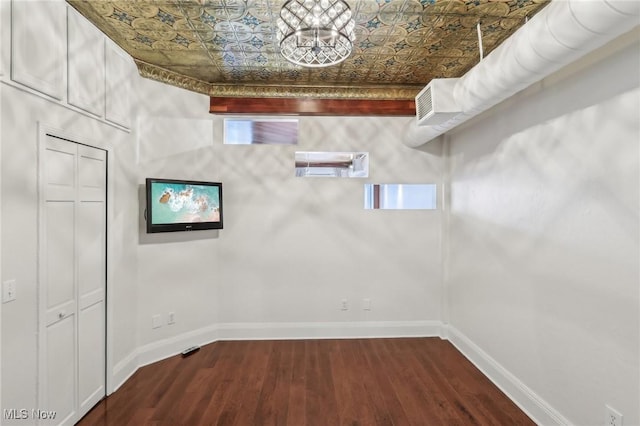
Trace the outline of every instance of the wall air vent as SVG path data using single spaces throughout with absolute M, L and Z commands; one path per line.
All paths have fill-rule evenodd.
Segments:
M 454 87 L 459 78 L 445 78 L 441 79 L 434 79 L 415 97 L 417 121 L 419 126 L 428 125 L 438 125 L 452 118 L 461 113 L 461 110 L 456 103 L 453 94 Z

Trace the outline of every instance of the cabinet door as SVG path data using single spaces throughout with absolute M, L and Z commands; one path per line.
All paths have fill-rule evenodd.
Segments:
M 104 115 L 105 71 L 105 57 L 103 36 L 97 28 L 71 7 L 68 12 L 68 103 L 98 116 Z
M 127 128 L 131 128 L 131 106 L 130 102 L 131 82 L 131 61 L 112 41 L 106 41 L 106 94 L 105 101 L 106 107 L 105 114 L 105 118 L 112 122 Z
M 66 55 L 65 51 L 66 21 L 66 3 L 61 0 L 29 1 L 13 0 L 12 5 L 12 25 L 11 76 L 12 80 L 59 100 L 63 98 L 65 85 L 64 70 Z

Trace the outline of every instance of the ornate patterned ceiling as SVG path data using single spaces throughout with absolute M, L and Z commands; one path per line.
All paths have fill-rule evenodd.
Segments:
M 134 58 L 141 75 L 190 90 L 217 97 L 301 97 L 368 99 L 411 99 L 433 78 L 460 77 L 480 60 L 477 23 L 481 28 L 483 52 L 488 54 L 534 14 L 547 4 L 546 0 L 348 0 L 356 21 L 356 40 L 354 50 L 349 58 L 337 66 L 317 69 L 304 68 L 287 62 L 280 54 L 275 35 L 275 23 L 284 0 L 147 0 L 125 1 L 93 0 L 67 0 L 71 4 Z

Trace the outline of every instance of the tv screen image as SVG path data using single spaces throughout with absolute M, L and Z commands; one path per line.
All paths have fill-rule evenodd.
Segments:
M 147 203 L 147 232 L 159 232 L 182 231 L 210 229 L 222 229 L 223 224 L 222 207 L 222 184 L 218 182 L 211 182 L 149 178 L 146 181 Z

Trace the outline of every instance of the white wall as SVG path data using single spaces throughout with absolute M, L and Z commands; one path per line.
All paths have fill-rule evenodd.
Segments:
M 141 230 L 139 252 L 139 318 L 141 351 L 153 350 L 159 341 L 169 344 L 199 343 L 192 332 L 201 333 L 200 342 L 217 338 L 315 337 L 340 334 L 355 335 L 425 333 L 425 324 L 440 319 L 441 282 L 440 275 L 440 211 L 364 211 L 363 206 L 363 186 L 365 182 L 441 182 L 440 146 L 434 143 L 429 152 L 419 152 L 398 144 L 398 136 L 411 118 L 328 118 L 300 117 L 300 143 L 296 146 L 223 146 L 223 117 L 208 115 L 208 98 L 149 81 L 142 84 L 144 104 L 141 114 L 139 182 L 142 186 L 145 176 L 223 181 L 225 229 L 203 233 L 147 235 Z M 370 179 L 344 179 L 296 178 L 294 171 L 294 151 L 369 151 L 371 168 Z M 373 327 L 350 330 L 335 324 L 376 323 Z M 151 317 L 156 314 L 163 315 L 163 327 L 151 330 Z M 176 312 L 176 325 L 166 326 L 166 313 Z M 340 311 L 340 299 L 349 299 L 349 311 Z M 363 298 L 371 299 L 372 311 L 363 311 Z M 177 130 L 159 131 L 168 119 Z M 170 105 L 156 101 L 159 94 L 172 100 Z M 212 139 L 204 135 L 207 124 L 212 131 Z M 149 362 L 162 355 L 141 356 Z M 184 340 L 179 335 L 190 332 L 192 336 Z
M 2 316 L 2 364 L 3 408 L 37 407 L 35 399 L 37 364 L 37 219 L 38 205 L 37 182 L 37 157 L 38 121 L 76 136 L 75 140 L 104 148 L 110 147 L 113 155 L 109 160 L 115 162 L 114 174 L 109 183 L 115 186 L 112 201 L 117 212 L 110 226 L 109 235 L 115 257 L 109 259 L 113 272 L 109 288 L 108 302 L 113 308 L 114 329 L 116 334 L 113 347 L 116 360 L 134 348 L 135 340 L 129 339 L 131 318 L 135 308 L 126 301 L 135 287 L 135 253 L 128 242 L 134 229 L 126 222 L 136 222 L 130 208 L 137 208 L 135 195 L 125 173 L 127 157 L 133 158 L 132 141 L 127 133 L 83 116 L 39 97 L 27 94 L 13 87 L 2 86 L 2 129 L 0 135 L 2 142 L 2 280 L 15 279 L 17 283 L 17 300 L 3 305 Z
M 364 183 L 440 183 L 441 171 L 440 146 L 434 144 L 432 153 L 415 151 L 398 144 L 398 137 L 410 119 L 374 117 L 300 117 L 300 141 L 298 147 L 250 146 L 221 146 L 221 175 L 225 178 L 226 228 L 221 234 L 220 273 L 221 323 L 267 323 L 367 321 L 389 322 L 439 320 L 441 287 L 440 272 L 440 211 L 372 211 L 363 209 Z M 366 179 L 295 178 L 293 153 L 297 151 L 367 151 L 370 156 L 370 176 Z M 364 298 L 371 298 L 372 311 L 364 311 L 361 304 Z M 340 311 L 340 301 L 347 298 L 351 306 L 348 311 Z
M 54 84 L 61 87 L 62 99 L 54 99 L 32 87 L 14 81 L 7 53 L 10 49 L 8 2 L 2 2 L 2 40 L 2 74 L 0 78 L 0 101 L 1 215 L 1 283 L 12 278 L 17 281 L 17 300 L 2 305 L 2 344 L 0 358 L 2 396 L 1 409 L 39 408 L 36 399 L 37 382 L 38 282 L 38 187 L 38 151 L 39 125 L 47 126 L 54 134 L 109 150 L 109 271 L 108 294 L 110 359 L 115 365 L 136 349 L 137 333 L 135 328 L 137 271 L 135 236 L 137 232 L 137 200 L 135 164 L 135 133 L 108 122 L 105 116 L 105 93 L 94 93 L 98 105 L 102 105 L 99 114 L 90 114 L 69 102 L 67 89 L 74 86 L 74 81 L 64 76 Z M 42 50 L 50 42 L 62 47 L 66 54 L 56 59 L 57 65 L 67 71 L 66 31 L 54 34 L 39 34 Z M 68 9 L 64 2 L 58 2 L 65 16 Z M 129 81 L 110 81 L 121 87 Z M 32 16 L 38 15 L 31 9 Z
M 557 420 L 582 425 L 604 424 L 606 403 L 623 413 L 625 425 L 640 425 L 639 361 L 639 184 L 640 98 L 638 65 L 640 60 L 637 30 L 492 109 L 450 136 L 451 185 L 449 290 L 451 322 L 459 335 L 478 346 L 472 357 L 490 359 L 512 374 L 524 389 L 528 389 L 552 407 L 550 415 Z
M 213 181 L 223 180 L 219 172 L 219 161 L 213 149 L 214 143 L 212 117 L 208 112 L 209 104 L 208 97 L 149 80 L 140 80 L 139 159 L 137 167 L 137 178 L 139 194 L 139 226 L 138 235 L 139 301 L 137 323 L 139 330 L 140 360 L 143 364 L 181 350 L 190 345 L 206 343 L 215 339 L 215 331 L 218 303 L 217 288 L 219 284 L 217 261 L 220 242 L 218 231 L 207 231 L 146 234 L 143 216 L 144 204 L 144 178 L 153 177 Z M 163 326 L 152 330 L 152 315 L 161 315 Z M 175 312 L 175 324 L 167 325 L 168 312 Z M 150 348 L 161 347 L 160 354 L 148 353 Z

